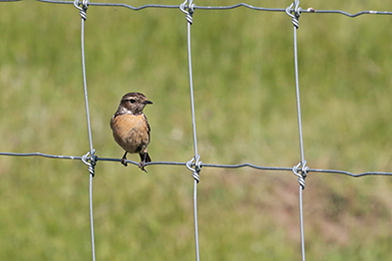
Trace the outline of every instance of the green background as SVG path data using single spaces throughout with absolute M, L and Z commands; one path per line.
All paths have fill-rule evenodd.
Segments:
M 192 53 L 198 145 L 202 161 L 206 163 L 234 164 L 247 162 L 263 166 L 292 167 L 300 161 L 295 95 L 293 49 L 293 27 L 290 19 L 284 12 L 263 12 L 240 8 L 226 11 L 195 10 L 192 28 Z M 392 36 L 390 29 L 392 16 L 366 15 L 353 18 L 335 14 L 304 14 L 297 33 L 305 159 L 310 168 L 340 169 L 355 172 L 392 170 L 391 154 Z M 144 109 L 153 130 L 149 150 L 153 161 L 187 161 L 193 157 L 193 147 L 187 63 L 185 14 L 178 9 L 145 9 L 137 12 L 123 8 L 91 6 L 88 10 L 85 31 L 86 65 L 93 141 L 98 157 L 120 158 L 124 152 L 113 140 L 109 122 L 123 94 L 133 91 L 143 92 L 154 104 Z M 0 3 L 0 152 L 31 152 L 81 156 L 89 150 L 81 70 L 79 12 L 73 5 L 24 2 Z M 94 182 L 94 217 L 97 260 L 195 260 L 192 199 L 193 177 L 184 166 L 148 166 L 148 175 L 131 165 L 126 168 L 117 162 L 98 162 Z M 88 196 L 89 173 L 81 161 L 1 156 L 0 164 L 0 260 L 91 260 Z M 202 168 L 198 192 L 200 252 L 202 260 L 300 260 L 298 182 L 291 172 L 259 171 L 247 168 L 238 170 Z M 309 173 L 303 194 L 306 254 L 308 260 L 391 260 L 392 236 L 391 222 L 392 208 L 391 177 L 365 177 L 357 179 L 335 174 Z M 367 10 L 392 11 L 389 1 L 332 1 L 301 1 L 302 8 L 343 10 L 352 13 Z M 255 6 L 286 8 L 292 2 L 280 1 L 246 1 Z M 200 1 L 195 5 L 230 5 L 238 1 Z M 153 2 L 124 0 L 119 2 L 137 6 Z M 177 1 L 159 1 L 159 3 L 178 5 Z M 129 155 L 129 159 L 137 161 L 138 155 Z

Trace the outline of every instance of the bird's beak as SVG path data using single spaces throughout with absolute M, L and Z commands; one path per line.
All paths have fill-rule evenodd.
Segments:
M 148 100 L 147 100 L 143 102 L 145 103 L 143 104 L 152 104 L 154 103 Z

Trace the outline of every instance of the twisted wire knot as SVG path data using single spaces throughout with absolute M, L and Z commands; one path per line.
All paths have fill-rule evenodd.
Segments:
M 300 162 L 295 166 L 292 168 L 292 172 L 298 177 L 298 181 L 302 188 L 303 190 L 305 187 L 305 178 L 307 177 L 307 173 L 309 169 L 310 168 L 306 166 L 306 160 L 304 160 L 304 163 Z
M 195 156 L 190 160 L 186 163 L 186 167 L 193 173 L 192 175 L 195 180 L 196 180 L 198 184 L 200 180 L 200 177 L 199 173 L 201 169 L 202 165 L 202 163 L 200 160 L 200 155 L 196 155 L 198 156 Z
M 78 9 L 80 10 L 80 15 L 85 21 L 87 18 L 87 13 L 86 13 L 88 8 L 89 2 L 89 0 L 84 0 L 78 1 L 80 0 L 75 0 L 74 2 L 74 6 Z M 82 7 L 79 6 L 80 2 L 82 5 Z
M 88 170 L 89 172 L 92 176 L 93 178 L 95 175 L 95 167 L 97 160 L 97 156 L 95 156 L 95 150 L 93 150 L 91 155 L 90 151 L 89 151 L 84 155 L 82 157 L 82 162 L 88 166 Z
M 195 4 L 193 4 L 193 0 L 190 0 L 188 5 L 186 8 L 186 2 L 187 4 L 188 0 L 186 0 L 181 4 L 180 5 L 180 10 L 186 14 L 186 19 L 188 22 L 188 23 L 192 25 L 193 21 L 193 16 Z M 188 11 L 185 9 L 188 8 Z
M 299 6 L 299 0 L 294 0 L 294 1 L 290 6 L 286 8 L 286 14 L 290 16 L 292 18 L 292 22 L 293 24 L 296 28 L 297 30 L 299 27 L 299 18 L 302 10 Z M 291 14 L 291 12 L 294 12 L 294 14 Z M 291 8 L 295 7 L 294 8 L 294 9 Z

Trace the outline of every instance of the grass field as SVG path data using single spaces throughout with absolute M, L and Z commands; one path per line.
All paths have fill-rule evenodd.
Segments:
M 199 153 L 203 162 L 229 164 L 248 162 L 264 166 L 292 167 L 300 161 L 295 97 L 292 24 L 286 13 L 269 13 L 239 8 L 225 11 L 196 10 L 192 27 L 192 54 Z M 329 14 L 302 14 L 298 31 L 298 44 L 301 99 L 305 156 L 309 167 L 347 170 L 353 172 L 392 171 L 391 111 L 392 81 L 391 16 L 366 15 L 355 18 Z M 146 9 L 136 12 L 122 8 L 91 6 L 88 11 L 85 30 L 87 78 L 94 147 L 98 156 L 120 158 L 124 152 L 113 140 L 109 123 L 122 95 L 133 90 L 144 93 L 154 104 L 144 109 L 153 130 L 149 150 L 153 161 L 188 161 L 193 155 L 193 148 L 187 64 L 185 15 L 178 9 Z M 32 0 L 0 4 L 0 152 L 36 152 L 81 156 L 89 150 L 81 70 L 79 12 L 73 5 L 40 3 Z M 97 260 L 195 260 L 194 245 L 192 193 L 193 181 L 191 174 L 185 167 L 149 166 L 147 175 L 134 166 L 126 168 L 119 163 L 98 161 L 94 183 L 94 216 Z M 0 157 L 0 260 L 91 260 L 88 202 L 88 168 L 80 161 L 33 158 Z M 300 247 L 297 179 L 292 173 L 259 171 L 248 169 L 232 170 L 203 168 L 198 188 L 200 252 L 202 260 L 300 260 Z M 304 192 L 304 212 L 306 255 L 308 260 L 391 260 L 392 236 L 392 177 L 366 177 L 356 179 L 338 175 L 309 173 Z M 353 13 L 365 10 L 392 11 L 388 1 L 332 1 L 301 2 L 301 8 L 336 9 Z M 252 1 L 246 3 L 263 7 L 286 8 L 291 1 Z M 221 1 L 200 1 L 195 5 L 223 5 Z M 123 0 L 118 2 L 139 6 L 148 2 Z M 178 5 L 177 1 L 159 1 L 159 3 Z M 135 154 L 128 159 L 139 160 Z M 231 0 L 226 5 L 239 3 Z

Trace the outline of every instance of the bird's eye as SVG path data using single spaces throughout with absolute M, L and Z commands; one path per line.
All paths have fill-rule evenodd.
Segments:
M 135 99 L 130 99 L 129 102 L 131 103 L 135 103 Z

